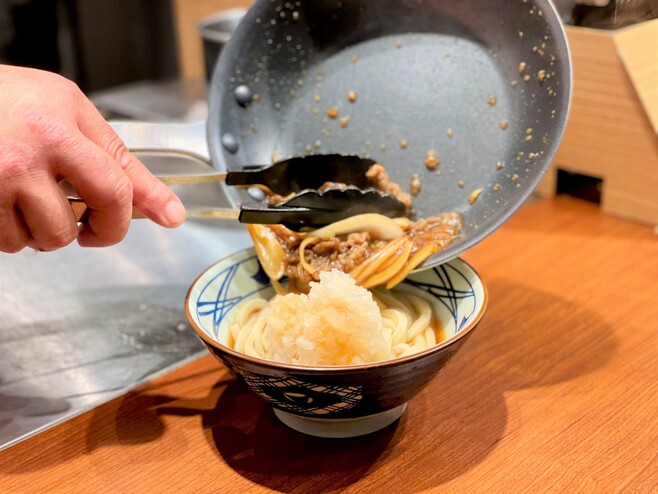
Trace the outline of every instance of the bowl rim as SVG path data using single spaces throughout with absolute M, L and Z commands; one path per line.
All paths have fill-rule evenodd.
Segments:
M 444 349 L 456 343 L 466 337 L 480 323 L 488 304 L 488 289 L 479 274 L 469 263 L 458 257 L 453 258 L 443 264 L 449 264 L 456 260 L 461 262 L 471 269 L 479 281 L 483 291 L 483 301 L 477 313 L 467 326 L 450 337 L 422 351 L 409 355 L 386 360 L 359 364 L 328 366 L 319 366 L 296 364 L 272 361 L 247 355 L 237 351 L 209 337 L 203 329 L 198 326 L 190 311 L 190 300 L 192 292 L 201 278 L 218 265 L 237 255 L 252 250 L 256 256 L 254 247 L 249 247 L 225 256 L 202 271 L 189 286 L 185 299 L 184 307 L 187 320 L 197 335 L 207 344 L 235 358 L 245 360 L 253 364 L 266 367 L 273 370 L 311 374 L 333 374 L 348 373 L 358 371 L 365 371 L 409 363 L 427 357 Z M 421 271 L 409 275 L 423 273 Z

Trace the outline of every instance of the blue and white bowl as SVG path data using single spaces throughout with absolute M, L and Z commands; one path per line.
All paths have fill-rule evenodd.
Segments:
M 476 272 L 462 260 L 454 259 L 440 266 L 410 275 L 398 288 L 424 290 L 432 301 L 434 310 L 442 324 L 447 338 L 427 350 L 408 356 L 381 362 L 345 366 L 321 367 L 285 364 L 252 357 L 238 352 L 227 346 L 229 328 L 234 318 L 236 305 L 250 297 L 272 298 L 274 291 L 253 250 L 247 248 L 216 263 L 201 274 L 190 287 L 185 302 L 186 313 L 190 323 L 212 354 L 243 379 L 254 392 L 271 403 L 278 418 L 295 430 L 322 437 L 350 437 L 374 432 L 397 420 L 406 408 L 407 402 L 423 389 L 456 352 L 482 318 L 487 304 L 487 291 Z

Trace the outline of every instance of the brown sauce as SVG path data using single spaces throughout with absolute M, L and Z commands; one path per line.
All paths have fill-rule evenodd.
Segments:
M 294 292 L 308 293 L 310 281 L 319 281 L 319 272 L 335 268 L 348 273 L 381 250 L 387 245 L 389 241 L 373 240 L 368 232 L 352 233 L 345 236 L 320 239 L 304 248 L 304 260 L 313 267 L 313 274 L 306 270 L 300 260 L 300 245 L 305 236 L 282 225 L 269 225 L 285 251 L 284 271 L 289 280 L 289 289 Z M 462 219 L 458 213 L 445 213 L 437 216 L 423 219 L 409 224 L 405 229 L 405 235 L 412 243 L 411 256 L 428 244 L 433 246 L 435 251 L 441 250 L 451 243 L 461 233 Z

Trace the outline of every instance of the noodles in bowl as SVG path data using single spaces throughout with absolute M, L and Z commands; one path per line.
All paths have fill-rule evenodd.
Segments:
M 269 301 L 259 297 L 243 301 L 236 309 L 235 317 L 229 332 L 229 346 L 246 355 L 283 363 L 320 366 L 349 365 L 381 361 L 413 354 L 433 346 L 444 332 L 433 314 L 432 302 L 422 290 L 409 286 L 391 291 L 383 289 L 370 291 L 357 285 L 352 277 L 335 269 L 320 273 L 320 282 L 312 282 L 309 294 L 297 294 L 277 295 Z
M 236 308 L 235 322 L 231 325 L 229 343 L 231 347 L 249 356 L 290 364 L 325 366 L 361 364 L 387 360 L 412 354 L 435 345 L 440 327 L 426 293 L 421 290 L 389 290 L 401 283 L 408 274 L 428 256 L 447 245 L 459 233 L 462 218 L 454 212 L 415 222 L 402 218 L 393 219 L 377 214 L 356 215 L 316 230 L 299 233 L 280 225 L 247 225 L 260 262 L 278 294 L 270 301 L 262 298 L 247 301 Z M 286 274 L 289 282 L 286 286 L 278 281 Z
M 481 319 L 486 307 L 486 290 L 476 272 L 459 258 L 435 268 L 410 275 L 395 289 L 401 292 L 418 295 L 430 304 L 435 330 L 440 330 L 436 343 L 418 351 L 404 352 L 387 359 L 361 363 L 347 363 L 334 366 L 279 362 L 247 354 L 231 347 L 231 328 L 245 303 L 257 299 L 268 301 L 277 294 L 252 248 L 237 253 L 217 263 L 202 273 L 189 289 L 185 305 L 186 313 L 192 327 L 202 339 L 212 354 L 243 378 L 252 390 L 273 405 L 276 415 L 289 426 L 306 433 L 329 437 L 345 437 L 373 432 L 397 419 L 403 412 L 408 401 L 419 392 L 456 352 Z M 382 303 L 394 305 L 383 295 Z

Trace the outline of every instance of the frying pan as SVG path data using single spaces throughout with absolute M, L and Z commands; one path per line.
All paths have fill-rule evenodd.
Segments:
M 383 163 L 392 179 L 407 189 L 416 175 L 422 187 L 413 202 L 418 219 L 448 211 L 458 211 L 464 218 L 463 234 L 450 245 L 427 260 L 420 268 L 436 265 L 456 256 L 491 233 L 519 207 L 541 179 L 557 149 L 568 116 L 571 88 L 570 58 L 564 31 L 554 7 L 548 0 L 341 0 L 286 1 L 278 0 L 257 0 L 241 21 L 215 67 L 209 90 L 209 115 L 205 132 L 213 167 L 236 171 L 243 167 L 306 154 L 357 154 Z M 431 149 L 439 156 L 440 164 L 432 171 L 425 164 L 425 157 Z M 236 204 L 251 201 L 245 191 L 229 190 L 228 194 Z M 178 133 L 178 146 L 189 138 Z M 354 102 L 347 97 L 352 90 L 357 96 Z

